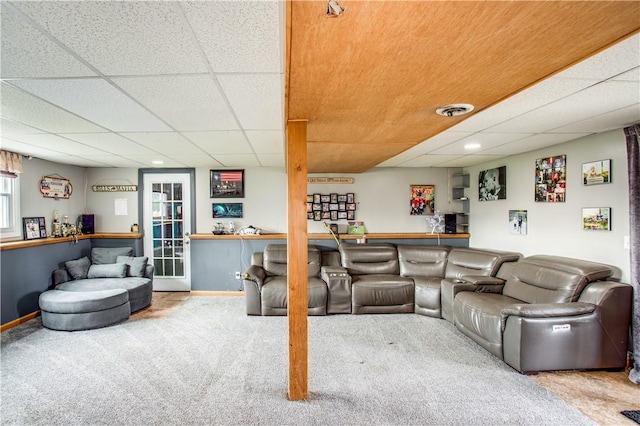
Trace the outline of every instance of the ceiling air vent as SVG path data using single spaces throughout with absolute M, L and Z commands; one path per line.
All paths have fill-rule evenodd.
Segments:
M 436 113 L 442 116 L 448 117 L 452 117 L 466 114 L 470 112 L 474 109 L 474 106 L 469 104 L 449 104 L 436 109 Z

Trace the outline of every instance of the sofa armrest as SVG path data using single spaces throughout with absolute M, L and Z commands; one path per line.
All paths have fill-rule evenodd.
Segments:
M 65 268 L 59 268 L 61 269 L 56 269 L 53 273 L 53 285 L 54 287 L 65 282 L 71 281 L 72 279 L 68 272 Z
M 530 318 L 544 318 L 567 317 L 577 316 L 591 313 L 596 310 L 596 305 L 590 303 L 574 302 L 570 303 L 526 304 L 514 304 L 506 306 L 501 310 L 501 330 L 505 331 L 506 322 L 509 316 L 514 316 Z
M 338 266 L 323 266 L 321 269 L 321 278 L 327 285 L 328 292 L 327 299 L 327 314 L 352 313 L 352 278 L 345 268 Z
M 257 265 L 251 265 L 245 272 L 242 276 L 243 280 L 255 283 L 257 286 L 257 290 L 261 291 L 262 286 L 266 277 L 266 273 L 262 267 Z
M 154 269 L 155 271 L 154 265 L 148 264 L 145 266 L 144 277 L 151 279 L 152 280 L 153 280 L 154 274 Z
M 464 282 L 476 285 L 500 285 L 505 283 L 505 281 L 499 278 L 490 276 L 474 275 L 465 275 L 460 277 L 460 280 L 464 281 Z

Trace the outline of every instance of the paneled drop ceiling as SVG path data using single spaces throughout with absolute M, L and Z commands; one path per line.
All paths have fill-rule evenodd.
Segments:
M 310 172 L 361 172 L 373 167 L 463 167 L 640 122 L 640 2 L 524 2 L 426 1 L 400 2 L 338 1 L 347 9 L 337 18 L 327 18 L 325 1 L 234 1 L 114 2 L 1 1 L 1 148 L 52 161 L 90 167 L 284 167 L 284 123 L 287 118 L 308 118 Z M 447 118 L 434 115 L 435 107 L 452 102 L 474 103 L 476 110 L 467 117 Z M 471 152 L 463 147 L 472 141 L 482 146 Z

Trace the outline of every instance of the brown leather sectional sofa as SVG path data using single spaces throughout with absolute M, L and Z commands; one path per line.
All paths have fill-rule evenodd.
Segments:
M 621 369 L 625 368 L 631 312 L 632 286 L 607 280 L 614 271 L 607 265 L 562 257 L 537 255 L 523 258 L 517 253 L 480 249 L 425 245 L 360 244 L 342 243 L 338 251 L 321 251 L 316 245 L 308 248 L 308 315 L 386 313 L 414 313 L 449 320 L 457 329 L 518 371 L 525 373 L 554 370 L 585 369 Z M 286 262 L 286 245 L 268 245 L 263 253 L 253 253 L 252 264 L 243 276 L 247 315 L 286 315 L 287 305 Z

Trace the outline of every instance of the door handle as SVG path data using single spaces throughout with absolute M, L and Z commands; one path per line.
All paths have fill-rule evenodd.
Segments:
M 190 242 L 190 234 L 189 232 L 185 232 L 183 236 L 184 236 L 184 241 L 185 245 L 188 245 Z

